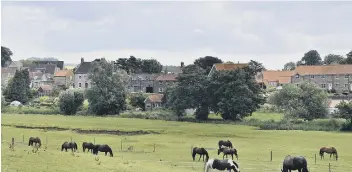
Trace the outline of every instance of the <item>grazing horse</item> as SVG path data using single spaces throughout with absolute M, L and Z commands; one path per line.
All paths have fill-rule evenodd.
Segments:
M 204 149 L 206 148 L 202 148 L 194 147 L 192 153 L 192 157 L 194 162 L 196 154 L 199 154 L 200 156 L 198 161 L 200 161 L 201 157 L 203 156 L 203 163 L 204 161 L 204 156 L 206 156 L 206 161 L 208 161 L 209 157 L 208 152 Z
M 298 170 L 298 172 L 308 172 L 307 162 L 305 158 L 301 156 L 298 156 L 294 157 L 289 155 L 287 156 L 286 156 L 283 162 L 283 169 L 280 170 L 283 172 L 291 172 L 291 170 Z
M 228 141 L 220 140 L 218 143 L 219 148 L 220 150 L 221 146 L 225 146 L 231 148 L 233 148 L 233 146 L 231 142 L 232 141 L 226 140 Z
M 93 143 L 83 142 L 82 144 L 83 152 L 85 152 L 85 149 L 88 149 L 88 153 L 89 151 L 93 152 L 94 144 Z
M 78 148 L 77 149 L 77 144 L 74 142 L 64 142 L 61 147 L 61 152 L 62 150 L 63 152 L 64 148 L 67 153 L 67 149 L 71 149 L 72 151 L 73 152 L 77 150 Z
M 231 155 L 232 157 L 232 161 L 233 159 L 233 155 L 235 155 L 237 160 L 238 160 L 238 156 L 237 151 L 235 148 L 230 148 L 222 146 L 220 147 L 222 148 L 218 149 L 218 154 L 219 156 L 222 151 L 223 153 L 223 160 L 224 158 L 225 154 L 227 158 L 227 155 Z
M 38 142 L 40 148 L 41 146 L 41 141 L 39 137 L 30 137 L 29 140 L 28 146 L 33 146 L 33 142 L 35 146 Z
M 240 172 L 239 166 L 238 165 L 235 161 L 227 159 L 223 160 L 215 159 L 209 159 L 206 163 L 204 169 L 206 170 L 203 172 L 208 172 L 209 169 L 214 169 L 224 171 L 224 170 L 228 170 L 228 172 L 231 172 L 232 169 L 235 172 Z
M 322 160 L 324 157 L 324 153 L 330 154 L 330 159 L 332 155 L 335 156 L 337 162 L 338 158 L 338 154 L 337 151 L 335 147 L 322 147 L 321 149 L 320 147 L 320 151 L 319 153 L 321 157 Z
M 113 157 L 112 149 L 107 145 L 105 144 L 103 145 L 94 145 L 93 152 L 93 154 L 98 155 L 99 150 L 101 152 L 105 152 L 105 157 L 109 151 L 111 157 Z

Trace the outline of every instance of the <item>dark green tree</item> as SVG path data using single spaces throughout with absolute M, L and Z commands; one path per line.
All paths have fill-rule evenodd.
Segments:
M 8 85 L 5 92 L 5 96 L 6 100 L 10 102 L 14 101 L 18 101 L 24 104 L 24 103 L 28 102 L 30 94 L 30 90 L 29 85 L 30 81 L 29 80 L 29 74 L 28 70 L 17 70 L 14 76 L 8 83 Z
M 61 92 L 59 96 L 59 106 L 61 113 L 65 114 L 66 115 L 71 115 L 76 114 L 76 113 L 81 106 L 83 105 L 84 99 L 84 95 L 83 91 L 79 90 L 68 90 Z
M 133 107 L 137 107 L 143 109 L 141 110 L 145 111 L 145 104 L 144 102 L 147 97 L 148 96 L 142 93 L 134 93 L 136 94 L 132 94 L 130 97 L 130 103 Z
M 350 52 L 346 54 L 346 59 L 344 59 L 343 64 L 352 64 L 352 51 L 350 51 Z
M 92 68 L 89 73 L 89 79 L 91 80 L 92 86 L 91 88 L 87 90 L 87 96 L 89 103 L 89 108 L 92 113 L 99 115 L 119 114 L 122 110 L 126 109 L 126 103 L 125 101 L 126 97 L 126 93 L 125 89 L 126 87 L 124 79 L 125 77 L 122 75 L 126 74 L 119 70 L 115 70 L 114 65 L 103 58 L 98 61 L 94 61 L 92 64 Z
M 196 65 L 188 65 L 183 68 L 183 72 L 177 77 L 178 84 L 173 88 L 169 88 L 171 93 L 167 95 L 167 100 L 169 107 L 175 111 L 180 117 L 186 108 L 193 108 L 200 109 L 196 114 L 196 119 L 205 120 L 208 118 L 209 111 L 208 104 L 208 100 L 206 90 L 207 82 L 207 78 L 203 69 Z
M 344 59 L 345 60 L 343 56 L 339 55 L 331 54 L 327 55 L 324 57 L 324 64 L 328 65 L 331 64 L 340 64 L 344 63 Z
M 291 71 L 295 69 L 296 67 L 296 63 L 294 62 L 289 62 L 285 64 L 283 70 L 287 71 Z
M 127 72 L 129 72 L 128 58 L 118 58 L 120 59 L 116 60 L 116 64 L 119 69 L 124 70 Z
M 149 74 L 155 73 L 159 73 L 161 72 L 163 67 L 160 62 L 154 59 L 145 59 L 143 60 L 142 61 L 142 66 L 141 64 L 142 69 L 141 69 L 143 73 L 151 73 Z
M 195 60 L 194 63 L 196 65 L 200 67 L 205 70 L 205 72 L 207 75 L 210 71 L 212 67 L 215 63 L 222 63 L 224 62 L 220 59 L 216 57 L 210 56 L 204 56 L 206 57 L 201 57 Z
M 13 54 L 13 53 L 9 48 L 2 46 L 1 47 L 1 67 L 4 67 L 6 63 L 6 62 L 10 62 L 12 61 L 11 57 Z
M 317 50 L 311 50 L 304 54 L 304 55 L 301 60 L 301 62 L 305 65 L 320 65 L 322 64 L 322 60 L 320 56 L 320 55 Z
M 265 102 L 262 92 L 259 86 L 256 82 L 254 76 L 258 71 L 261 71 L 265 68 L 259 63 L 252 60 L 249 66 L 242 69 L 238 69 L 229 71 L 216 71 L 211 77 L 209 82 L 208 91 L 211 95 L 211 108 L 215 113 L 220 113 L 223 119 L 228 120 L 239 120 L 245 117 L 250 115 L 259 108 L 261 104 Z
M 350 125 L 352 126 L 352 101 L 344 101 L 340 102 L 337 106 L 336 104 L 336 108 L 338 108 L 339 112 L 337 116 L 338 117 L 343 118 L 350 121 Z

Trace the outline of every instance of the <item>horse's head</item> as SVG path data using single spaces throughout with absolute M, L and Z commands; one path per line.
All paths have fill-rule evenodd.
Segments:
M 221 149 L 218 149 L 218 155 L 220 155 L 220 153 L 221 153 L 223 148 L 219 148 Z

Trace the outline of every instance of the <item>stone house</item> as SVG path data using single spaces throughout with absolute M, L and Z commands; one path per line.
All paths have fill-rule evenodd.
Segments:
M 162 94 L 151 94 L 144 100 L 145 106 L 145 110 L 148 111 L 146 110 L 151 110 L 159 108 L 163 108 L 162 99 L 164 95 Z
M 323 89 L 330 90 L 335 90 L 338 92 L 351 91 L 352 89 L 352 65 L 345 65 L 333 64 L 333 65 L 311 66 L 298 66 L 294 71 L 294 75 L 291 76 L 291 82 L 294 84 L 298 85 L 303 82 L 307 81 L 315 83 L 319 87 Z
M 54 84 L 57 86 L 63 86 L 67 88 L 71 87 L 73 84 L 73 79 L 74 75 L 72 70 L 59 70 L 61 71 L 57 71 L 54 75 Z
M 53 87 L 50 85 L 41 85 L 38 89 L 38 96 L 50 96 L 53 92 Z
M 31 88 L 38 88 L 43 85 L 49 85 L 53 84 L 51 82 L 53 81 L 49 80 L 49 79 L 45 73 L 39 71 L 37 72 L 30 72 L 29 74 L 31 82 Z
M 81 57 L 81 62 L 76 68 L 73 72 L 74 76 L 74 82 L 73 87 L 76 88 L 85 88 L 83 89 L 91 88 L 91 83 L 89 79 L 88 78 L 88 73 L 91 68 L 91 66 L 92 62 L 85 62 L 83 57 L 82 59 Z
M 179 75 L 175 74 L 164 74 L 166 75 L 161 75 L 155 78 L 154 87 L 155 85 L 155 90 L 159 93 L 164 93 L 168 87 L 170 87 L 176 84 L 176 77 Z
M 283 85 L 291 83 L 291 76 L 295 75 L 294 74 L 294 71 L 273 71 L 267 70 L 269 71 L 264 71 L 260 73 L 256 76 L 256 80 L 258 83 L 262 83 L 265 87 L 269 86 L 270 87 L 274 87 L 276 88 Z
M 132 74 L 130 77 L 130 79 L 128 85 L 128 91 L 131 92 L 138 92 L 151 93 L 155 93 L 154 83 L 155 79 L 158 75 L 156 74 L 140 73 L 142 74 Z

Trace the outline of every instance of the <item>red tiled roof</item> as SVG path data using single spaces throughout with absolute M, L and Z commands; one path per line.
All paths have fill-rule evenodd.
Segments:
M 40 90 L 40 88 L 45 91 L 49 91 L 53 90 L 52 86 L 50 85 L 43 85 L 39 87 Z
M 147 100 L 148 98 L 150 102 L 155 103 L 161 103 L 162 101 L 162 99 L 164 95 L 162 94 L 151 94 L 153 95 L 149 95 L 146 99 Z
M 156 81 L 175 81 L 177 76 L 179 75 L 176 74 L 168 74 L 164 75 L 161 75 L 155 78 Z
M 297 67 L 294 71 L 299 74 L 302 75 L 317 75 L 336 74 L 348 74 L 352 73 L 352 65 L 344 65 L 334 64 L 332 65 L 313 66 L 297 66 Z
M 57 77 L 63 77 L 68 76 L 72 73 L 71 72 L 70 70 L 59 70 L 61 71 L 57 71 L 54 76 Z
M 292 76 L 296 73 L 293 71 L 263 71 L 263 78 L 256 78 L 257 82 L 263 82 L 264 80 L 264 83 L 272 82 L 285 83 L 290 83 L 291 81 L 291 76 Z
M 214 64 L 215 68 L 217 71 L 222 70 L 233 70 L 238 68 L 242 68 L 248 66 L 248 63 L 239 63 L 235 64 L 231 63 L 216 63 L 218 64 Z

